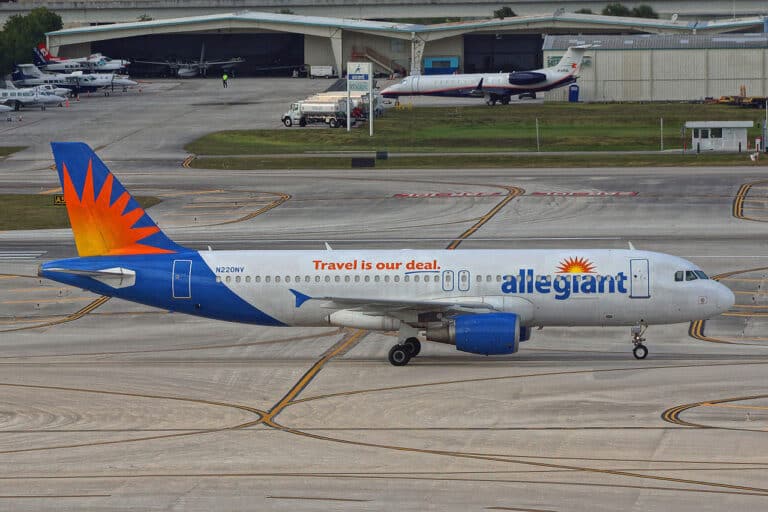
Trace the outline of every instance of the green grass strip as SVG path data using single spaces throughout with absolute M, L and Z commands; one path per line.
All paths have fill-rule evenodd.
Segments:
M 54 195 L 28 194 L 0 194 L 0 230 L 49 229 L 70 227 L 66 206 L 61 205 L 54 205 Z M 161 202 L 159 198 L 151 196 L 136 197 L 137 202 L 145 209 Z

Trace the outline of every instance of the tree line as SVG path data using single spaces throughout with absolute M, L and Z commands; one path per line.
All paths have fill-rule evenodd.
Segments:
M 45 33 L 61 29 L 62 21 L 60 16 L 44 7 L 32 9 L 27 15 L 15 15 L 8 19 L 0 32 L 0 76 L 11 72 L 16 64 L 31 62 L 33 48 L 40 42 L 45 40 Z
M 631 9 L 620 3 L 609 3 L 601 12 L 602 15 L 610 16 L 648 18 L 656 19 L 660 16 L 655 12 L 651 6 L 644 4 L 639 5 Z M 510 7 L 506 6 L 493 11 L 494 18 L 503 19 L 509 17 L 515 17 L 516 13 Z M 578 9 L 575 13 L 586 14 L 595 14 L 589 9 Z

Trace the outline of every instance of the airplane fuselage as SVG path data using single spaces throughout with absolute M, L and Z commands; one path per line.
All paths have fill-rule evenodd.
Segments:
M 500 97 L 547 91 L 577 81 L 574 73 L 562 73 L 549 69 L 537 71 L 537 74 L 543 75 L 542 79 L 536 82 L 515 79 L 515 73 L 509 73 L 445 75 L 419 75 L 407 77 L 399 83 L 386 88 L 381 93 L 382 97 L 395 98 L 402 96 L 417 96 L 470 97 L 481 97 L 493 94 Z
M 61 282 L 156 307 L 217 319 L 265 325 L 325 326 L 331 324 L 375 328 L 386 314 L 369 315 L 356 303 L 419 304 L 461 303 L 472 309 L 516 313 L 524 326 L 591 326 L 677 323 L 708 318 L 724 311 L 733 304 L 733 294 L 718 282 L 706 278 L 696 266 L 682 258 L 660 253 L 632 250 L 453 250 L 341 251 L 198 251 L 164 255 L 104 256 L 53 261 L 42 266 L 41 275 Z M 124 277 L 101 280 L 70 273 L 76 269 L 84 272 L 119 268 Z M 390 330 L 403 315 L 393 314 L 393 322 L 382 321 L 382 329 Z M 332 314 L 345 310 L 343 323 Z M 415 325 L 424 323 L 415 316 L 408 322 Z

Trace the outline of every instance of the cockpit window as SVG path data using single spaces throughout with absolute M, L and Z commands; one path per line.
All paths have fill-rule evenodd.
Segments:
M 688 270 L 684 273 L 686 273 L 686 281 L 690 281 L 698 279 L 698 277 L 694 271 Z
M 705 279 L 703 280 L 709 279 L 707 275 L 702 271 L 700 270 L 696 270 L 695 273 L 699 278 L 700 279 Z
M 680 282 L 684 280 L 684 271 L 676 271 L 675 274 L 675 280 L 676 282 Z
M 400 85 L 406 85 L 408 83 L 408 79 L 407 78 L 401 81 Z

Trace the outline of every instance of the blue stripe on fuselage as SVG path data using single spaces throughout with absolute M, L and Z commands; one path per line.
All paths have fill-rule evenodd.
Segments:
M 164 309 L 221 320 L 262 325 L 281 326 L 285 324 L 254 307 L 228 288 L 225 284 L 216 282 L 215 275 L 196 251 L 173 254 L 149 255 L 103 256 L 57 260 L 42 264 L 40 275 L 49 279 L 104 295 L 116 297 Z M 91 277 L 69 274 L 52 270 L 56 268 L 85 271 L 102 270 L 117 267 L 132 270 L 136 273 L 135 285 L 123 288 L 114 288 Z M 191 260 L 191 299 L 173 299 L 172 283 L 174 260 Z

